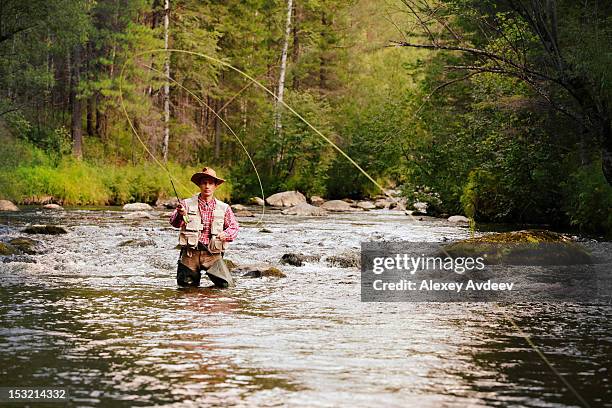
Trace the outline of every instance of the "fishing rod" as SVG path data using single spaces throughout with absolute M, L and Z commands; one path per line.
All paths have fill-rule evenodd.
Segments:
M 173 182 L 172 178 L 169 171 L 168 172 L 169 178 L 172 186 L 179 205 L 181 205 L 182 207 L 181 201 L 178 194 Z M 188 214 L 186 213 L 183 217 L 184 220 L 187 224 L 189 221 Z

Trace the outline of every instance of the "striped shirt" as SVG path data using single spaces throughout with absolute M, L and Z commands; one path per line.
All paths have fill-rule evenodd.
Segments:
M 213 197 L 210 201 L 204 201 L 200 194 L 198 197 L 198 204 L 201 216 L 203 227 L 199 240 L 202 244 L 207 245 L 211 236 L 211 229 L 213 216 L 213 212 L 216 206 L 216 201 Z M 230 209 L 229 205 L 224 215 L 224 221 L 223 230 L 228 236 L 224 241 L 232 241 L 238 236 L 239 225 L 231 208 Z M 170 218 L 170 224 L 177 228 L 182 228 L 185 224 L 183 217 L 178 211 L 178 209 L 175 209 Z M 187 209 L 184 200 L 181 203 L 185 209 Z

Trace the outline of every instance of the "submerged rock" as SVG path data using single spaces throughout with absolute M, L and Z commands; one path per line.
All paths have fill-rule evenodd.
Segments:
M 5 256 L 17 254 L 20 253 L 18 249 L 11 245 L 6 243 L 0 242 L 0 254 L 1 256 Z
M 325 258 L 326 263 L 331 267 L 347 268 L 356 267 L 360 267 L 360 253 L 342 253 L 344 254 L 332 255 Z
M 33 248 L 40 244 L 40 242 L 26 237 L 20 237 L 9 240 L 9 243 L 14 247 L 18 249 L 23 253 L 32 255 L 37 253 L 38 251 Z
M 327 215 L 327 211 L 323 209 L 309 204 L 304 202 L 282 211 L 280 212 L 284 215 L 310 216 L 322 216 Z
M 320 256 L 312 255 L 307 255 L 292 253 L 287 253 L 282 256 L 280 260 L 281 264 L 286 264 L 294 266 L 303 266 L 304 262 L 317 262 L 320 260 Z
M 267 198 L 266 201 L 269 205 L 279 207 L 291 207 L 303 202 L 306 202 L 306 197 L 301 193 L 297 191 L 287 191 L 283 192 L 277 193 Z
M 24 233 L 33 234 L 44 234 L 51 235 L 66 234 L 67 230 L 64 227 L 56 225 L 33 225 L 26 227 L 23 231 Z
M 28 263 L 37 263 L 37 261 L 32 257 L 27 255 L 23 255 L 17 254 L 18 255 L 14 255 L 3 257 L 2 262 L 5 263 L 17 262 Z
M 128 211 L 148 211 L 153 209 L 149 204 L 145 203 L 128 203 L 130 204 L 126 204 L 123 206 L 123 210 Z
M 8 200 L 0 200 L 0 211 L 19 211 L 19 208 L 12 202 Z
M 567 265 L 588 264 L 594 262 L 587 249 L 575 242 L 569 236 L 545 230 L 522 230 L 518 231 L 490 234 L 463 240 L 444 246 L 438 255 L 456 258 L 461 257 L 484 258 L 484 264 L 535 265 Z
M 122 247 L 129 246 L 134 247 L 138 247 L 155 246 L 156 245 L 154 241 L 150 239 L 131 239 L 121 242 L 118 246 Z
M 254 278 L 261 278 L 265 277 L 272 278 L 285 278 L 286 274 L 279 269 L 275 267 L 268 265 L 251 265 L 249 266 L 243 266 L 233 271 L 236 273 L 242 273 L 241 277 Z
M 259 232 L 264 233 L 273 233 L 273 231 L 267 228 L 261 228 L 259 231 Z

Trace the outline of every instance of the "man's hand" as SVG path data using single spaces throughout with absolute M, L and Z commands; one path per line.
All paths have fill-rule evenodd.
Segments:
M 188 213 L 187 212 L 183 206 L 183 205 L 179 203 L 176 208 L 179 214 L 182 214 L 180 215 L 184 216 Z
M 225 241 L 229 238 L 227 233 L 223 231 L 216 236 L 223 241 Z

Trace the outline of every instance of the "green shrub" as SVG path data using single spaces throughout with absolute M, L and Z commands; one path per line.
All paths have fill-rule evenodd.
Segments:
M 564 201 L 562 207 L 570 221 L 571 225 L 577 226 L 581 231 L 603 233 L 608 236 L 612 236 L 612 187 L 608 185 L 601 170 L 601 161 L 581 168 L 570 175 L 567 181 L 560 184 L 564 193 Z

